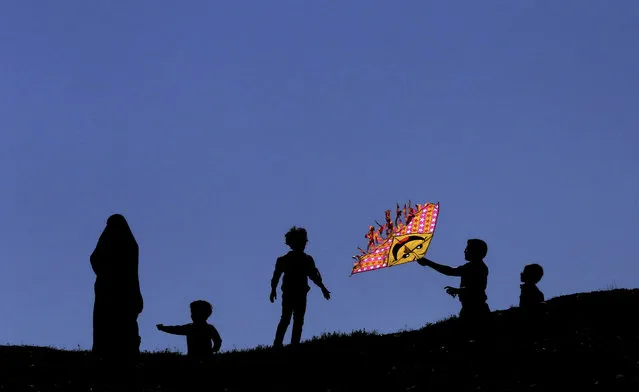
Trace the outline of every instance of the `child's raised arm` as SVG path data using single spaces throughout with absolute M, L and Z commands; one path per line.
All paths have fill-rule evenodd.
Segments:
M 461 276 L 463 270 L 460 266 L 455 268 L 448 266 L 436 263 L 428 259 L 424 258 L 417 259 L 418 264 L 422 266 L 427 266 L 444 275 L 451 276 Z

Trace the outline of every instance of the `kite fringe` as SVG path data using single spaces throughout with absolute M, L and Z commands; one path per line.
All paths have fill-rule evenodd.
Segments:
M 367 251 L 370 251 L 371 247 L 378 245 L 402 230 L 406 226 L 410 223 L 419 210 L 430 203 L 421 204 L 416 204 L 414 209 L 410 199 L 407 204 L 403 204 L 403 210 L 397 202 L 394 223 L 391 217 L 391 210 L 385 210 L 385 224 L 380 224 L 377 220 L 373 221 L 379 226 L 378 232 L 374 230 L 374 226 L 369 226 L 369 230 L 364 237 L 368 239 Z M 382 229 L 386 229 L 385 234 L 385 237 Z M 437 205 L 440 203 L 432 203 Z

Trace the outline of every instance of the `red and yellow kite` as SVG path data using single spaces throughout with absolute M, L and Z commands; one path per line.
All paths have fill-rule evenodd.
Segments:
M 377 223 L 378 227 L 370 226 L 365 236 L 368 240 L 367 250 L 359 249 L 361 254 L 353 257 L 356 261 L 352 270 L 351 275 L 358 273 L 390 267 L 411 262 L 424 257 L 429 246 L 435 229 L 439 211 L 439 203 L 416 204 L 414 209 L 410 202 L 402 208 L 397 203 L 395 221 L 391 220 L 391 210 L 385 210 L 385 224 Z

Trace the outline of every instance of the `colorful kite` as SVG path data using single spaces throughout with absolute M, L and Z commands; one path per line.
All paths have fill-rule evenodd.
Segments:
M 366 251 L 358 247 L 361 254 L 353 257 L 356 261 L 352 270 L 351 275 L 358 273 L 390 267 L 411 262 L 424 257 L 429 246 L 435 229 L 439 211 L 439 203 L 416 204 L 414 209 L 410 202 L 402 208 L 397 203 L 395 220 L 391 221 L 391 210 L 385 210 L 385 224 L 375 223 L 380 227 L 369 226 L 368 231 L 365 236 L 368 240 L 368 246 Z

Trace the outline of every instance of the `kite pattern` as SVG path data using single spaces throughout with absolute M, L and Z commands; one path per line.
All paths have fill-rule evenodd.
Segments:
M 351 275 L 358 273 L 404 264 L 424 257 L 429 246 L 436 226 L 439 210 L 439 203 L 416 204 L 414 209 L 410 202 L 402 208 L 397 203 L 395 219 L 391 221 L 391 210 L 385 210 L 385 223 L 380 225 L 377 221 L 378 228 L 370 226 L 365 236 L 368 240 L 367 251 L 358 247 L 361 254 L 352 257 L 356 260 L 352 270 Z

